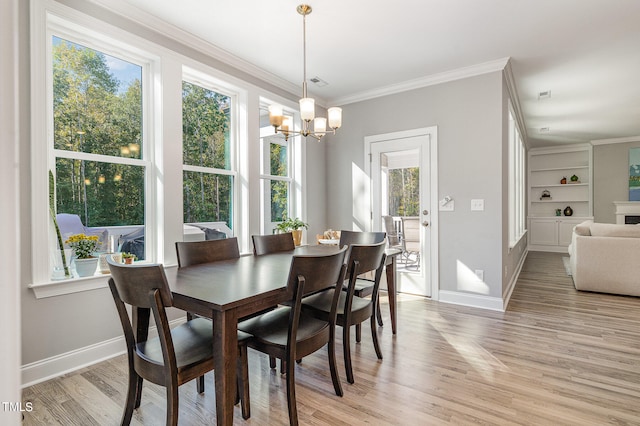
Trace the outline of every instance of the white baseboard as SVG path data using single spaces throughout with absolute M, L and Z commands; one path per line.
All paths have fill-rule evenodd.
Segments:
M 98 363 L 125 353 L 126 349 L 124 335 L 101 342 L 31 363 L 22 366 L 21 370 L 22 380 L 22 388 L 26 388 L 35 384 L 55 378 L 67 373 Z M 186 321 L 185 317 L 182 317 L 169 322 L 172 328 Z M 156 335 L 156 327 L 150 327 L 150 336 Z
M 444 290 L 440 290 L 439 295 L 439 302 L 449 303 L 485 309 L 500 311 L 504 311 L 504 306 L 503 301 L 501 298 L 485 296 L 476 294 Z

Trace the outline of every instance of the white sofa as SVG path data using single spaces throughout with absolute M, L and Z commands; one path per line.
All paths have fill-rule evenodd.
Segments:
M 579 290 L 627 295 L 640 296 L 640 225 L 630 225 L 595 223 L 591 221 L 586 221 L 574 227 L 571 245 L 569 246 L 570 264 L 575 288 Z

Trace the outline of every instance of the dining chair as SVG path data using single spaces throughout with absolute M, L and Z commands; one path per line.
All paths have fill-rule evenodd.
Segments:
M 291 425 L 298 425 L 298 420 L 295 387 L 295 361 L 311 354 L 326 346 L 332 380 L 336 395 L 342 396 L 343 392 L 336 366 L 335 349 L 335 324 L 338 299 L 341 292 L 338 283 L 342 283 L 347 270 L 344 262 L 346 247 L 332 254 L 316 255 L 303 255 L 293 256 L 287 284 L 287 292 L 290 304 L 279 307 L 272 311 L 239 323 L 238 329 L 251 335 L 246 342 L 249 347 L 281 360 L 285 368 L 289 419 Z M 321 291 L 330 290 L 332 300 L 328 315 L 322 319 L 316 318 L 301 309 L 303 297 Z
M 166 387 L 167 400 L 166 425 L 177 425 L 179 408 L 178 386 L 202 376 L 214 368 L 213 351 L 213 333 L 212 322 L 201 318 L 196 318 L 171 329 L 166 314 L 166 308 L 173 305 L 172 294 L 169 288 L 163 266 L 158 264 L 144 265 L 128 265 L 118 264 L 108 258 L 111 276 L 109 284 L 123 330 L 126 344 L 129 370 L 129 379 L 127 397 L 121 425 L 130 425 L 134 409 L 140 407 L 143 381 L 144 380 Z M 238 388 L 242 393 L 239 397 L 242 407 L 242 414 L 245 419 L 250 417 L 250 404 L 248 396 L 248 371 L 246 342 L 249 336 L 242 332 L 238 332 L 238 360 L 237 364 Z M 149 327 L 151 311 L 158 331 L 158 337 L 149 338 Z M 204 392 L 203 382 L 198 381 L 198 392 Z M 125 305 L 131 305 L 131 318 Z
M 231 238 L 214 240 L 208 240 L 188 242 L 176 242 L 175 244 L 179 268 L 205 263 L 238 258 L 240 255 L 236 237 Z M 203 393 L 204 385 L 204 375 L 198 378 L 198 391 Z M 187 321 L 192 320 L 196 315 L 191 312 L 187 312 Z
M 178 264 L 180 268 L 198 264 L 207 263 L 224 260 L 239 258 L 240 254 L 236 237 L 223 239 L 198 241 L 188 242 L 175 242 Z
M 387 235 L 385 232 L 362 232 L 341 230 L 340 247 L 344 245 L 359 244 L 377 244 L 384 240 Z M 373 293 L 374 285 L 374 280 L 361 275 L 356 281 L 354 295 L 358 297 L 368 297 Z M 382 327 L 383 323 L 379 298 L 377 302 L 376 314 L 379 326 Z M 361 324 L 356 324 L 356 341 L 361 342 Z
M 350 246 L 347 275 L 349 278 L 347 291 L 340 292 L 337 308 L 336 324 L 343 328 L 343 351 L 346 374 L 348 383 L 354 383 L 350 346 L 350 330 L 352 326 L 360 324 L 370 318 L 373 345 L 378 359 L 383 359 L 377 336 L 375 314 L 377 304 L 379 285 L 386 258 L 385 252 L 386 240 L 376 244 L 368 245 L 354 244 Z M 302 302 L 303 312 L 307 311 L 318 318 L 326 320 L 333 310 L 333 295 L 327 291 L 306 297 Z M 358 275 L 371 271 L 375 272 L 374 287 L 370 300 L 354 295 L 355 287 Z
M 295 250 L 295 246 L 292 234 L 293 233 L 289 232 L 287 233 L 264 235 L 253 235 L 252 237 L 254 249 L 254 255 L 261 255 L 279 252 Z

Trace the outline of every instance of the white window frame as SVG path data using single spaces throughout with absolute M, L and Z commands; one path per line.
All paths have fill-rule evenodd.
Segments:
M 510 103 L 509 108 L 509 128 L 508 132 L 509 166 L 509 191 L 508 195 L 509 211 L 509 249 L 515 247 L 526 232 L 526 227 L 525 190 L 526 192 L 525 166 L 526 150 L 515 115 Z
M 241 110 L 244 110 L 245 99 L 244 93 L 233 86 L 216 78 L 208 73 L 199 71 L 191 67 L 183 66 L 183 73 L 182 80 L 209 90 L 222 94 L 231 98 L 230 122 L 230 145 L 229 160 L 230 168 L 229 170 L 210 167 L 205 167 L 186 165 L 182 160 L 182 170 L 185 171 L 232 176 L 233 180 L 231 207 L 232 228 L 225 232 L 232 232 L 236 237 L 240 233 L 239 230 L 242 229 L 240 214 L 241 208 L 240 200 L 242 199 L 239 172 L 240 167 L 239 158 L 241 134 L 240 117 Z M 182 219 L 184 222 L 184 214 L 182 214 Z M 179 119 L 182 120 L 182 113 Z
M 287 143 L 288 167 L 288 176 L 274 176 L 264 172 L 263 166 L 268 159 L 270 153 L 267 149 L 270 145 L 265 139 L 269 138 L 269 135 L 260 134 L 260 172 L 259 176 L 260 184 L 260 234 L 270 234 L 279 222 L 270 222 L 271 199 L 270 195 L 270 181 L 285 181 L 289 183 L 288 217 L 298 217 L 306 222 L 306 215 L 303 189 L 304 175 L 304 170 L 302 166 L 302 160 L 304 156 L 304 144 L 310 142 L 305 140 L 300 136 L 289 136 Z M 293 117 L 294 130 L 299 130 L 300 117 L 294 106 L 285 103 L 284 113 Z M 271 104 L 284 102 L 276 102 L 261 97 L 259 107 L 265 109 Z
M 131 40 L 131 35 L 93 18 L 53 2 L 32 0 L 31 5 L 31 62 L 32 66 L 31 85 L 31 169 L 32 189 L 31 203 L 32 243 L 32 287 L 37 298 L 53 296 L 105 287 L 106 278 L 98 276 L 52 281 L 49 263 L 50 248 L 48 242 L 53 229 L 49 213 L 48 170 L 55 171 L 55 158 L 61 157 L 92 161 L 104 161 L 145 167 L 145 248 L 157 247 L 156 241 L 161 224 L 154 213 L 159 208 L 156 186 L 157 176 L 160 171 L 156 163 L 161 156 L 162 143 L 154 134 L 161 134 L 157 129 L 157 110 L 154 100 L 160 96 L 154 92 L 157 86 L 152 83 L 158 77 L 160 68 L 159 58 L 145 50 L 147 43 L 140 41 L 133 45 L 119 40 Z M 53 86 L 52 39 L 53 35 L 141 66 L 142 70 L 142 98 L 143 118 L 141 143 L 143 155 L 142 159 L 111 157 L 95 154 L 55 150 L 53 144 Z M 145 261 L 152 262 L 158 261 L 163 255 L 155 250 L 145 250 Z M 47 101 L 42 102 L 43 92 Z

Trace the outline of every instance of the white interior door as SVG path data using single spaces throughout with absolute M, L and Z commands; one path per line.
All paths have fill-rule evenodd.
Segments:
M 419 132 L 415 131 L 369 137 L 365 141 L 370 160 L 369 174 L 371 178 L 372 230 L 388 231 L 385 227 L 383 216 L 392 216 L 397 228 L 401 233 L 401 247 L 404 253 L 398 257 L 398 291 L 413 294 L 431 297 L 434 258 L 433 241 L 433 223 L 437 218 L 437 212 L 432 201 L 432 179 L 437 178 L 437 174 L 432 173 L 431 150 L 431 134 L 427 132 Z

